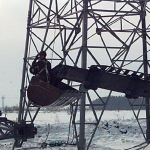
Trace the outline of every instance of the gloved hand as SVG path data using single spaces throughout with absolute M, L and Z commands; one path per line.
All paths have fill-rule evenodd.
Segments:
M 39 53 L 38 53 L 35 58 L 35 60 L 39 59 L 40 56 Z

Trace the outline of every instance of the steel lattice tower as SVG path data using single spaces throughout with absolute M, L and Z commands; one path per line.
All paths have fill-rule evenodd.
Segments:
M 55 0 L 30 0 L 28 16 L 26 41 L 22 79 L 20 99 L 20 107 L 18 119 L 19 122 L 25 121 L 33 123 L 40 109 L 40 106 L 36 106 L 29 101 L 26 95 L 27 88 L 31 79 L 31 75 L 29 72 L 29 68 L 35 56 L 41 51 L 46 51 L 49 61 L 51 61 L 53 67 L 60 63 L 66 64 L 85 69 L 93 65 L 107 65 L 113 67 L 117 67 L 121 69 L 128 69 L 136 72 L 139 71 L 144 73 L 144 78 L 149 77 L 149 68 L 150 66 L 148 56 L 149 58 L 150 44 L 150 23 L 148 19 L 150 11 L 148 0 L 128 0 L 130 1 L 122 0 L 67 0 L 63 1 Z M 68 83 L 85 92 L 80 102 L 75 105 L 73 109 L 75 110 L 74 119 L 74 127 L 77 136 L 79 133 L 79 138 L 77 138 L 78 144 L 78 149 L 89 149 L 91 143 L 97 128 L 100 122 L 110 97 L 113 91 L 103 91 L 102 89 L 86 91 L 81 84 L 70 82 Z M 150 141 L 150 124 L 149 99 L 147 98 L 143 98 L 140 106 L 144 106 L 146 111 L 146 117 L 147 127 L 146 134 L 140 123 L 139 116 L 140 108 L 137 115 L 134 111 L 134 104 L 129 101 L 141 130 L 146 141 Z M 94 122 L 88 123 L 86 121 L 86 107 L 88 106 L 92 107 Z M 92 99 L 100 98 L 100 105 L 103 110 L 98 112 L 94 109 L 94 105 Z M 93 133 L 87 137 L 86 134 L 86 128 L 89 124 L 93 126 Z M 101 97 L 103 92 L 109 96 L 105 102 Z M 30 110 L 33 106 L 37 109 L 34 115 L 31 115 Z M 75 122 L 77 113 L 80 113 L 80 123 Z M 16 145 L 20 146 L 23 141 L 21 139 L 16 141 Z M 80 109 L 80 111 L 76 110 Z

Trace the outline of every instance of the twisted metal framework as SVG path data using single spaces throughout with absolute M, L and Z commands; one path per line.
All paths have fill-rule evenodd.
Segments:
M 29 122 L 33 124 L 40 109 L 40 106 L 36 106 L 27 99 L 26 92 L 32 75 L 29 72 L 29 68 L 35 56 L 41 51 L 47 51 L 47 56 L 53 67 L 60 63 L 67 64 L 81 68 L 87 68 L 93 65 L 109 65 L 109 66 L 143 72 L 145 78 L 148 76 L 150 64 L 149 63 L 148 57 L 150 49 L 150 23 L 148 19 L 150 11 L 148 0 L 69 0 L 62 1 L 58 0 L 30 0 L 29 7 L 27 27 L 27 31 L 22 80 L 20 99 L 20 107 L 18 119 L 18 122 Z M 83 86 L 73 82 L 68 82 L 73 86 L 85 92 L 79 105 L 78 101 L 74 105 L 74 115 L 73 122 L 78 145 L 78 149 L 89 149 L 91 143 L 102 117 L 110 97 L 112 91 L 103 91 L 102 89 L 86 91 Z M 150 123 L 149 102 L 149 98 L 144 98 L 138 107 L 139 109 L 137 115 L 134 110 L 134 103 L 129 100 L 134 113 L 146 141 L 149 141 L 150 137 Z M 145 131 L 140 123 L 139 115 L 140 113 L 141 107 L 145 107 L 146 113 L 147 131 Z M 90 107 L 93 113 L 94 122 L 86 122 L 86 107 Z M 97 97 L 100 101 L 101 111 L 97 111 L 92 103 L 92 99 L 96 99 Z M 86 136 L 86 126 L 93 125 L 93 131 L 91 135 Z M 23 139 L 17 139 L 15 145 L 20 147 L 24 141 Z M 109 96 L 105 102 L 101 97 L 103 92 Z M 77 113 L 80 113 L 80 121 L 76 122 L 76 117 Z M 31 113 L 32 107 L 36 108 L 35 114 Z M 77 111 L 79 107 L 80 111 Z

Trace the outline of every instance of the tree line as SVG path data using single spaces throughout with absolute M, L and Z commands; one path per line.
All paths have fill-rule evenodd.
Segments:
M 138 110 L 139 108 L 143 110 L 144 109 L 146 108 L 143 106 L 145 101 L 144 100 L 143 98 L 132 99 L 128 99 L 124 96 L 111 96 L 108 101 L 106 108 L 106 110 L 132 110 L 133 107 L 134 110 Z M 94 102 L 92 103 L 97 105 L 102 103 L 103 100 L 105 103 L 107 101 L 107 97 L 102 97 L 101 100 L 102 98 L 102 102 L 100 99 L 97 99 L 93 101 Z M 102 109 L 102 106 L 94 106 L 96 110 L 97 109 Z M 141 105 L 142 103 L 142 107 Z
M 128 100 L 126 97 L 122 96 L 111 96 L 109 99 L 108 104 L 107 102 L 106 110 L 131 110 L 133 106 L 134 110 L 139 109 L 141 103 L 144 103 L 143 98 L 133 99 Z M 103 107 L 98 104 L 103 104 L 101 103 L 103 102 L 101 101 L 105 102 L 107 101 L 107 97 L 102 97 L 102 101 L 99 99 L 97 99 L 93 100 L 93 106 L 94 106 L 96 110 L 97 109 L 101 110 Z M 56 108 L 56 107 L 54 108 L 50 106 L 46 106 L 48 107 L 43 107 L 42 106 L 41 111 L 49 112 L 50 111 L 57 111 L 69 109 L 68 107 L 66 108 L 62 108 L 60 107 Z M 10 112 L 19 111 L 19 106 L 17 105 L 15 106 L 6 106 L 4 107 L 4 111 L 5 113 Z M 30 111 L 34 111 L 37 109 L 33 107 L 33 108 L 30 109 Z M 144 105 L 143 107 L 142 105 L 141 109 L 145 109 Z M 94 105 L 96 104 L 96 105 L 95 107 Z M 90 107 L 89 108 L 90 110 Z

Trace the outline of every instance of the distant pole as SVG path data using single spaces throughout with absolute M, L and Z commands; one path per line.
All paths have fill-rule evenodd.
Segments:
M 1 97 L 2 101 L 2 112 L 4 112 L 4 99 L 5 99 L 4 95 Z

